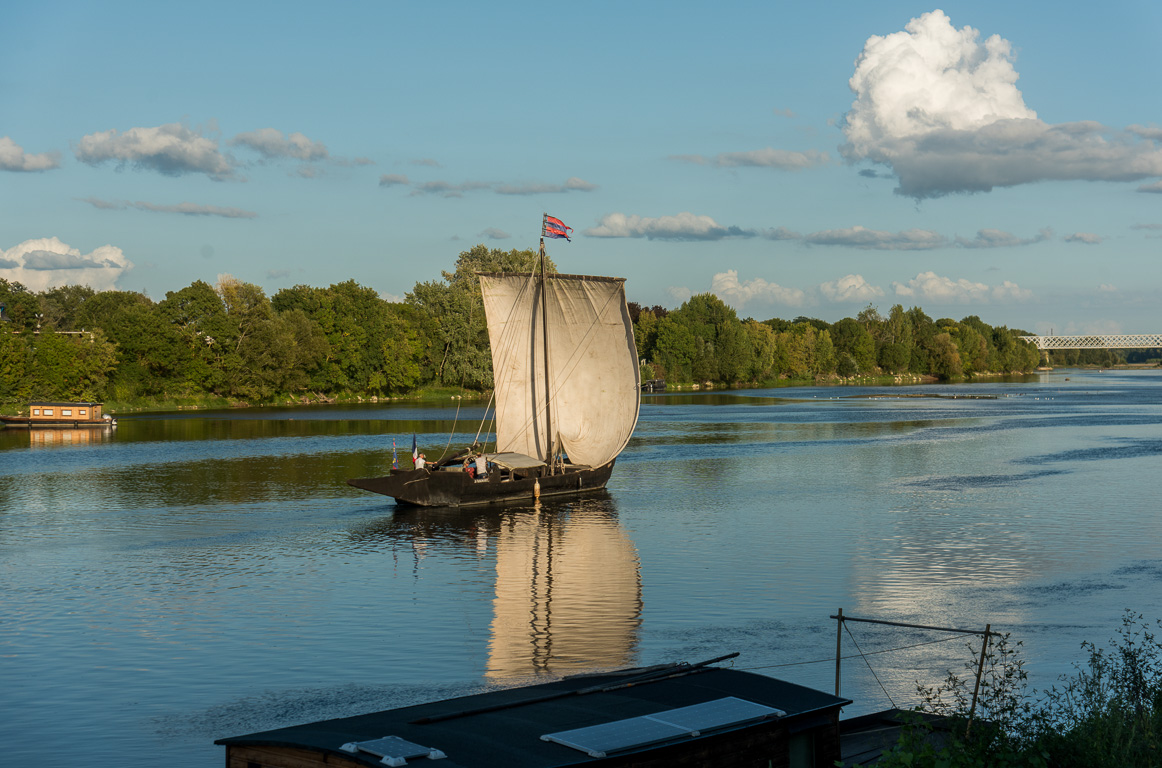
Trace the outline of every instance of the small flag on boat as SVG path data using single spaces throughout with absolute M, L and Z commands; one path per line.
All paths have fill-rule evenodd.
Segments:
M 560 219 L 550 216 L 546 212 L 543 216 L 542 236 L 557 239 L 565 239 L 571 242 L 569 234 L 573 229 L 565 225 Z
M 393 438 L 393 454 L 392 469 L 399 469 L 398 463 L 398 459 L 396 442 Z
M 419 455 L 416 438 L 416 436 L 413 432 L 412 458 L 414 463 L 417 460 Z

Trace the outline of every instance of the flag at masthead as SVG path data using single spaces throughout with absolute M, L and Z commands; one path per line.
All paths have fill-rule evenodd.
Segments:
M 569 235 L 573 228 L 567 226 L 559 219 L 551 216 L 546 213 L 543 214 L 542 237 L 547 237 L 557 239 L 565 239 L 571 242 Z

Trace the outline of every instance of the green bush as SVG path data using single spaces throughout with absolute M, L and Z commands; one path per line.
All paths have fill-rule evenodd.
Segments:
M 907 722 L 895 747 L 876 764 L 888 768 L 1162 768 L 1162 647 L 1141 614 L 1128 611 L 1107 649 L 1088 642 L 1081 644 L 1089 659 L 1084 665 L 1076 665 L 1076 672 L 1040 695 L 1028 693 L 1020 642 L 1012 643 L 1008 634 L 996 635 L 987 652 L 975 712 L 971 704 L 978 648 L 963 677 L 950 671 L 943 682 L 933 687 L 917 685 L 921 703 Z

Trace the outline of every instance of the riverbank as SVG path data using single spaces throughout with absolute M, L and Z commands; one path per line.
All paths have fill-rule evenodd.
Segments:
M 489 393 L 450 387 L 427 387 L 403 394 L 387 396 L 368 395 L 348 392 L 331 395 L 313 393 L 296 397 L 278 397 L 260 401 L 244 401 L 210 395 L 170 397 L 154 397 L 123 401 L 111 399 L 104 401 L 105 412 L 121 414 L 260 407 L 284 407 L 393 402 L 433 403 L 458 398 L 469 402 L 487 401 Z M 823 386 L 906 386 L 941 383 L 935 376 L 907 373 L 844 377 L 784 378 L 755 383 L 687 382 L 670 382 L 668 391 L 689 391 L 812 387 Z M 1008 377 L 1034 375 L 1034 371 L 1009 373 L 986 372 L 944 381 L 942 383 L 954 384 L 1001 380 Z M 1152 364 L 1123 364 L 1111 367 L 1077 366 L 1081 370 L 1140 370 L 1158 367 Z M 16 415 L 23 404 L 7 404 L 0 407 L 0 415 Z
M 454 388 L 425 388 L 406 394 L 390 396 L 362 395 L 351 393 L 332 395 L 313 394 L 300 396 L 296 398 L 284 397 L 258 401 L 243 401 L 213 396 L 150 398 L 128 401 L 106 400 L 105 411 L 120 413 L 137 413 L 260 407 L 311 407 L 320 405 L 397 402 L 436 402 L 459 398 L 470 401 L 485 400 L 487 394 Z M 0 408 L 0 413 L 8 413 L 5 409 Z
M 147 398 L 128 401 L 106 400 L 104 404 L 106 412 L 121 414 L 200 410 L 235 409 L 255 407 L 311 407 L 321 405 L 400 402 L 431 403 L 459 399 L 470 402 L 486 402 L 490 393 L 449 387 L 431 387 L 399 395 L 383 396 L 349 393 L 342 393 L 334 395 L 310 394 L 297 397 L 278 397 L 260 401 L 244 401 L 208 395 L 202 396 Z M 690 382 L 674 383 L 669 386 L 670 391 L 689 391 L 727 389 L 795 388 L 834 385 L 887 386 L 925 384 L 938 381 L 935 377 L 910 374 L 843 378 L 781 379 L 757 383 L 743 383 L 725 384 L 713 382 Z M 0 408 L 0 414 L 16 413 L 20 406 L 10 405 Z

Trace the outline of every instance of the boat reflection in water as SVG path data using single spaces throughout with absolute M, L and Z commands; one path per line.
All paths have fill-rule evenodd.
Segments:
M 110 442 L 114 431 L 107 429 L 79 428 L 75 429 L 38 429 L 34 428 L 28 430 L 31 448 L 49 448 L 67 446 L 93 444 Z
M 584 496 L 501 507 L 474 508 L 399 508 L 384 528 L 365 529 L 358 535 L 372 548 L 382 535 L 408 542 L 417 563 L 450 551 L 496 562 L 485 676 L 495 682 L 633 666 L 643 608 L 639 558 L 634 544 L 619 523 L 614 499 L 603 489 Z
M 496 565 L 497 577 L 486 676 L 496 680 L 538 675 L 560 675 L 598 668 L 605 669 L 633 665 L 642 608 L 639 560 L 633 543 L 618 522 L 614 502 L 607 493 L 569 502 L 539 503 L 519 514 L 503 513 L 496 541 Z

